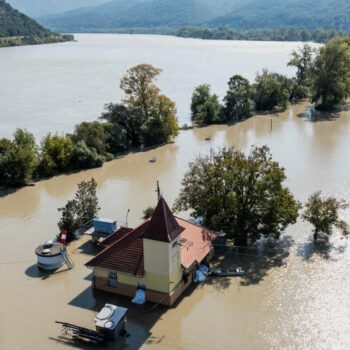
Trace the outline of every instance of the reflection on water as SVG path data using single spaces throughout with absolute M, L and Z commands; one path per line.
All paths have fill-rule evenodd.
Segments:
M 75 266 L 74 270 L 54 274 L 47 277 L 39 275 L 35 269 L 34 247 L 52 236 L 57 232 L 56 226 L 59 216 L 57 209 L 73 196 L 79 182 L 93 177 L 97 180 L 102 216 L 124 219 L 128 208 L 131 208 L 129 220 L 131 227 L 141 222 L 142 210 L 156 202 L 155 184 L 159 179 L 163 195 L 171 205 L 180 190 L 180 183 L 189 162 L 199 155 L 208 153 L 210 149 L 232 144 L 248 152 L 252 145 L 269 145 L 274 157 L 285 167 L 288 178 L 287 184 L 300 200 L 304 200 L 312 192 L 321 189 L 326 193 L 350 200 L 350 152 L 350 111 L 339 111 L 336 119 L 316 121 L 303 116 L 307 108 L 306 104 L 292 105 L 291 110 L 277 115 L 258 116 L 232 126 L 220 125 L 181 132 L 175 143 L 143 152 L 128 154 L 97 169 L 56 177 L 0 197 L 0 274 L 4 283 L 0 289 L 0 349 L 42 348 L 59 350 L 68 340 L 60 338 L 60 331 L 54 320 L 67 321 L 91 328 L 94 315 L 106 301 L 129 306 L 128 300 L 105 294 L 92 295 L 89 272 L 83 265 L 91 256 L 91 245 L 84 240 L 72 243 L 71 253 Z M 203 285 L 192 288 L 175 308 L 167 309 L 161 307 L 150 310 L 132 307 L 128 324 L 129 337 L 107 348 L 184 349 L 344 349 L 350 346 L 350 311 L 349 284 L 350 252 L 347 241 L 336 234 L 328 243 L 316 245 L 310 240 L 310 226 L 299 221 L 295 226 L 290 227 L 279 242 L 272 241 L 254 248 L 236 250 L 226 258 L 226 263 L 234 262 L 245 267 L 248 272 L 244 278 L 212 279 Z M 157 158 L 155 163 L 148 162 L 152 158 Z

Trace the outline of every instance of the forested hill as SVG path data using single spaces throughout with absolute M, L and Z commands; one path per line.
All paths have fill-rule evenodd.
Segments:
M 40 18 L 39 21 L 50 28 L 57 30 L 74 32 L 91 31 L 104 32 L 113 31 L 119 28 L 143 28 L 176 27 L 206 23 L 217 17 L 225 14 L 236 6 L 240 6 L 252 0 L 126 0 L 115 0 L 93 8 L 87 8 L 79 9 L 61 14 Z
M 256 0 L 242 6 L 227 14 L 210 21 L 210 25 L 214 27 L 223 26 L 241 30 L 267 28 L 279 28 L 284 27 L 303 28 L 313 30 L 318 28 L 327 29 L 336 29 L 345 32 L 350 32 L 350 0 Z
M 78 8 L 96 6 L 111 1 L 109 0 L 7 0 L 10 5 L 15 8 L 27 15 L 31 17 L 36 18 L 42 16 L 69 11 Z
M 7 46 L 15 46 L 27 44 L 33 44 L 57 42 L 71 40 L 72 36 L 62 36 L 51 31 L 45 28 L 29 17 L 16 10 L 3 0 L 0 0 L 0 47 Z
M 94 7 L 78 9 L 60 14 L 39 18 L 40 22 L 54 30 L 74 32 L 92 31 L 99 32 L 112 32 L 122 28 L 169 28 L 189 26 L 197 26 L 217 28 L 226 27 L 241 31 L 259 29 L 290 28 L 315 30 L 316 28 L 335 29 L 346 32 L 350 32 L 350 0 L 344 0 L 221 0 L 111 0 L 107 3 Z
M 49 35 L 50 31 L 37 23 L 37 22 L 18 11 L 14 9 L 7 3 L 3 0 L 0 0 L 0 37 L 23 36 L 40 36 Z

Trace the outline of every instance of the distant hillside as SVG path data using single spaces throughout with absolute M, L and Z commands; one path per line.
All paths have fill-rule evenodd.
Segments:
M 177 27 L 189 25 L 197 25 L 211 20 L 221 15 L 225 14 L 236 6 L 246 3 L 254 0 L 127 0 L 115 0 L 108 3 L 92 8 L 79 9 L 61 14 L 40 18 L 39 22 L 54 30 L 75 32 L 90 31 L 112 31 L 119 28 L 146 28 L 169 27 Z
M 64 36 L 54 33 L 40 25 L 35 21 L 27 16 L 16 10 L 3 0 L 0 0 L 0 47 L 7 46 L 15 46 L 27 44 L 36 44 L 56 42 L 72 40 L 72 36 Z
M 11 4 L 11 6 L 27 15 L 35 18 L 52 14 L 60 13 L 72 10 L 77 8 L 86 7 L 96 6 L 107 2 L 111 0 L 8 0 L 7 2 Z
M 84 8 L 56 15 L 40 18 L 39 22 L 54 30 L 73 32 L 111 32 L 129 28 L 149 29 L 160 28 L 169 28 L 191 26 L 197 26 L 217 28 L 226 27 L 241 31 L 260 29 L 289 28 L 316 30 L 316 28 L 335 29 L 346 32 L 350 32 L 350 0 L 233 0 L 115 0 L 92 8 Z
M 264 28 L 277 28 L 286 27 L 303 28 L 313 30 L 318 28 L 329 29 L 336 29 L 345 32 L 350 32 L 350 0 L 298 0 L 255 0 L 255 1 L 244 5 L 225 15 L 210 21 L 210 26 L 215 27 L 224 26 L 240 30 Z

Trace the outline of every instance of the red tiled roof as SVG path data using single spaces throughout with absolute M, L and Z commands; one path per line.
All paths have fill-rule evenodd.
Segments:
M 176 217 L 177 222 L 185 229 L 181 234 L 180 238 L 181 246 L 181 265 L 185 268 L 189 268 L 194 263 L 201 263 L 204 259 L 209 253 L 212 247 L 212 243 L 216 236 L 214 232 L 207 229 L 203 227 L 199 226 L 180 218 Z
M 140 277 L 144 276 L 144 263 L 143 238 L 171 243 L 180 235 L 181 251 L 181 263 L 184 268 L 189 268 L 195 263 L 201 263 L 205 257 L 209 254 L 212 247 L 212 241 L 217 237 L 214 232 L 180 218 L 174 217 L 164 199 L 161 198 L 151 219 L 145 222 L 134 230 L 123 228 L 113 234 L 101 243 L 101 246 L 107 247 L 85 265 L 89 267 L 99 267 Z
M 118 240 L 100 253 L 85 265 L 89 267 L 99 267 L 114 271 L 121 272 L 133 275 L 137 277 L 142 277 L 144 274 L 144 265 L 143 242 L 140 236 L 145 230 L 150 222 L 148 220 L 134 230 L 125 235 L 122 239 Z
M 123 238 L 132 231 L 133 231 L 133 229 L 125 227 L 121 227 L 120 229 L 108 236 L 108 237 L 97 245 L 103 248 L 106 248 L 110 246 Z
M 165 242 L 169 243 L 174 241 L 181 233 L 184 229 L 179 225 L 177 221 L 173 215 L 166 202 L 162 197 L 160 199 L 156 207 L 149 224 L 145 231 L 142 235 L 142 238 Z

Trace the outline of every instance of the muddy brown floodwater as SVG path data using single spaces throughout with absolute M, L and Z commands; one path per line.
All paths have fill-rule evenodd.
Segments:
M 332 238 L 329 246 L 314 247 L 310 239 L 310 227 L 301 222 L 287 229 L 279 243 L 270 243 L 228 257 L 246 268 L 248 272 L 244 278 L 211 280 L 190 290 L 174 308 L 168 309 L 161 307 L 150 310 L 151 305 L 139 308 L 130 306 L 129 300 L 101 293 L 93 295 L 90 284 L 90 271 L 83 265 L 95 253 L 87 238 L 74 242 L 69 248 L 76 267 L 70 271 L 61 271 L 52 275 L 41 275 L 36 268 L 34 250 L 37 245 L 54 236 L 59 215 L 57 209 L 72 197 L 79 182 L 94 177 L 97 181 L 102 216 L 124 220 L 128 208 L 130 208 L 129 225 L 134 226 L 141 222 L 142 210 L 156 202 L 155 184 L 158 179 L 164 196 L 171 205 L 179 192 L 181 179 L 189 163 L 195 156 L 224 145 L 234 145 L 246 151 L 253 145 L 269 145 L 274 157 L 285 167 L 288 178 L 287 183 L 298 199 L 303 200 L 313 191 L 321 189 L 325 192 L 350 200 L 349 182 L 350 166 L 350 111 L 344 111 L 328 116 L 313 116 L 305 104 L 293 105 L 290 110 L 277 116 L 258 116 L 232 126 L 214 126 L 181 132 L 174 143 L 152 150 L 129 155 L 106 164 L 101 168 L 53 178 L 12 193 L 3 193 L 0 199 L 0 349 L 68 349 L 74 345 L 61 336 L 60 327 L 53 321 L 62 320 L 92 328 L 94 315 L 106 301 L 130 307 L 127 329 L 131 336 L 106 347 L 113 349 L 259 349 L 344 349 L 350 347 L 350 252 L 347 241 L 337 234 Z M 157 159 L 156 163 L 148 163 L 153 156 Z M 211 141 L 204 141 L 210 135 Z

